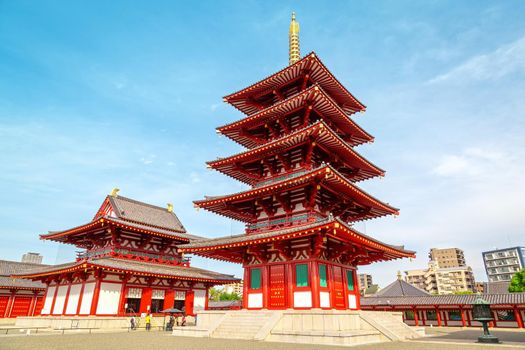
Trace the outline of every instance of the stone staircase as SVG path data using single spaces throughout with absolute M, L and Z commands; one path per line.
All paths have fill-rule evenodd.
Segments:
M 360 311 L 362 319 L 383 334 L 392 341 L 400 341 L 417 338 L 421 336 L 417 329 L 409 326 L 402 322 L 400 318 L 395 316 L 391 313 L 387 312 L 367 311 Z
M 242 311 L 232 312 L 228 313 L 217 328 L 211 333 L 211 337 L 218 338 L 241 339 L 256 339 L 257 334 L 264 328 L 274 315 L 274 312 L 256 311 L 246 311 Z

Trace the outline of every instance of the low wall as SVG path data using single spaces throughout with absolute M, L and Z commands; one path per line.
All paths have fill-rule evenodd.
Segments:
M 130 317 L 92 316 L 35 316 L 33 317 L 17 317 L 15 325 L 18 327 L 46 327 L 56 329 L 87 328 L 110 329 L 119 329 L 128 328 L 130 325 Z M 154 316 L 152 319 L 152 327 L 161 326 L 166 322 L 168 322 L 168 315 L 164 320 L 164 316 Z M 139 318 L 139 327 L 145 327 L 145 322 L 144 318 Z M 191 324 L 195 321 L 193 317 L 187 317 L 187 323 Z

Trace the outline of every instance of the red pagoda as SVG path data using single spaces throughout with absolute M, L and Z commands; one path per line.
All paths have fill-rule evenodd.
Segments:
M 11 277 L 31 279 L 42 282 L 46 290 L 40 315 L 63 316 L 122 316 L 128 314 L 134 315 L 149 312 L 156 313 L 164 309 L 175 308 L 185 310 L 190 316 L 196 311 L 207 308 L 208 290 L 213 285 L 237 282 L 235 277 L 189 266 L 190 261 L 177 251 L 177 245 L 204 238 L 188 234 L 174 212 L 171 204 L 166 208 L 162 208 L 118 195 L 116 188 L 105 200 L 91 221 L 83 225 L 66 230 L 41 235 L 41 239 L 74 245 L 82 250 L 75 261 L 59 265 L 45 265 L 13 273 Z
M 248 190 L 224 196 L 209 197 L 194 202 L 195 206 L 246 223 L 246 233 L 239 235 L 188 243 L 179 246 L 179 251 L 242 264 L 244 268 L 243 308 L 252 309 L 305 309 L 314 308 L 337 309 L 360 309 L 359 292 L 356 275 L 357 266 L 376 262 L 415 256 L 413 252 L 398 246 L 389 245 L 356 231 L 352 226 L 354 222 L 398 214 L 398 210 L 365 192 L 355 184 L 360 181 L 384 175 L 384 171 L 357 153 L 354 146 L 373 141 L 373 137 L 353 121 L 352 114 L 365 111 L 365 106 L 350 93 L 331 73 L 313 52 L 300 60 L 297 22 L 292 18 L 290 29 L 290 66 L 246 88 L 225 97 L 224 100 L 246 115 L 243 119 L 217 128 L 218 132 L 247 148 L 245 152 L 206 163 L 210 167 L 252 187 Z

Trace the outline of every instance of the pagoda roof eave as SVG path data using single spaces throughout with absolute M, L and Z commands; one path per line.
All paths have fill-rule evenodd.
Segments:
M 241 262 L 239 256 L 233 256 L 229 261 L 227 255 L 223 253 L 217 257 L 216 251 L 240 250 L 244 247 L 297 238 L 317 234 L 323 231 L 331 235 L 334 229 L 340 233 L 332 236 L 339 239 L 343 239 L 357 243 L 363 244 L 371 249 L 379 250 L 385 252 L 387 260 L 402 258 L 415 258 L 415 252 L 410 250 L 405 249 L 401 246 L 390 245 L 375 239 L 360 232 L 337 218 L 326 218 L 313 223 L 282 229 L 268 231 L 256 234 L 245 234 L 200 241 L 185 244 L 178 247 L 179 252 L 188 253 L 234 262 Z
M 159 278 L 173 278 L 198 282 L 221 283 L 229 283 L 238 281 L 240 280 L 231 275 L 226 275 L 198 268 L 190 267 L 173 266 L 153 263 L 130 261 L 114 258 L 94 258 L 81 261 L 53 266 L 25 272 L 11 275 L 10 278 L 41 279 L 50 276 L 58 275 L 66 273 L 71 273 L 88 269 L 95 269 L 99 268 L 118 273 L 131 273 L 135 275 L 156 277 Z
M 326 67 L 315 53 L 311 52 L 296 63 L 292 64 L 273 74 L 251 85 L 236 92 L 226 96 L 223 99 L 242 112 L 248 115 L 253 113 L 254 109 L 238 100 L 241 100 L 251 95 L 266 91 L 271 91 L 274 87 L 292 80 L 300 76 L 305 69 L 309 69 L 312 80 L 319 82 L 331 91 L 337 98 L 340 102 L 345 101 L 348 103 L 342 103 L 343 107 L 347 113 L 354 113 L 358 111 L 364 111 L 367 107 L 350 93 Z
M 224 196 L 208 197 L 206 199 L 193 202 L 195 207 L 201 208 L 212 211 L 233 219 L 246 222 L 247 220 L 243 218 L 242 214 L 233 211 L 225 210 L 223 207 L 226 203 L 236 201 L 251 199 L 259 195 L 266 195 L 278 189 L 286 189 L 296 186 L 300 186 L 317 179 L 321 180 L 320 185 L 326 184 L 335 185 L 341 185 L 345 190 L 358 195 L 362 200 L 368 204 L 372 205 L 378 210 L 378 214 L 372 216 L 377 217 L 388 215 L 399 215 L 399 209 L 382 202 L 350 182 L 330 165 L 324 165 L 305 173 L 299 173 L 285 179 L 266 185 Z
M 371 174 L 362 176 L 358 181 L 370 178 L 376 176 L 384 176 L 385 171 L 366 159 L 354 150 L 338 135 L 322 121 L 317 122 L 287 135 L 251 149 L 228 157 L 206 162 L 208 166 L 236 179 L 247 184 L 254 185 L 257 181 L 233 169 L 229 169 L 228 165 L 249 160 L 258 160 L 258 155 L 285 148 L 290 148 L 294 146 L 306 142 L 305 137 L 309 136 L 313 136 L 317 137 L 316 143 L 323 144 L 328 148 L 337 149 L 341 150 L 346 153 L 347 159 L 351 159 L 359 163 L 360 169 L 364 169 Z
M 244 118 L 228 124 L 216 128 L 217 132 L 248 148 L 256 147 L 258 144 L 254 141 L 244 136 L 238 135 L 238 128 L 248 126 L 248 127 L 266 123 L 269 118 L 277 118 L 284 113 L 289 113 L 309 103 L 314 109 L 319 111 L 324 115 L 331 116 L 341 129 L 352 135 L 352 145 L 358 145 L 367 142 L 372 142 L 375 138 L 367 132 L 351 119 L 318 84 L 314 85 L 287 98 L 263 110 L 257 112 Z
M 90 222 L 64 231 L 53 231 L 46 234 L 41 234 L 39 239 L 46 240 L 51 240 L 63 243 L 66 242 L 66 237 L 79 234 L 85 233 L 98 227 L 102 228 L 107 224 L 126 229 L 135 232 L 149 234 L 163 238 L 168 238 L 188 242 L 194 239 L 199 239 L 200 237 L 187 234 L 183 232 L 178 232 L 146 225 L 108 216 L 104 216 Z

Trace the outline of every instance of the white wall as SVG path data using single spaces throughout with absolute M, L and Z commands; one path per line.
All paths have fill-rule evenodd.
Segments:
M 101 283 L 100 288 L 100 292 L 97 306 L 96 315 L 110 315 L 117 314 L 118 310 L 121 289 L 122 285 L 115 283 Z
M 195 289 L 194 292 L 194 311 L 204 310 L 205 304 L 206 290 Z
M 93 296 L 93 292 L 95 287 L 95 283 L 86 283 L 84 287 L 80 311 L 80 314 L 85 315 L 90 313 L 90 310 Z
M 357 307 L 357 300 L 356 295 L 350 294 L 348 296 L 348 304 L 350 309 L 356 309 Z
M 41 314 L 50 314 L 51 310 L 52 303 L 56 288 L 55 286 L 51 286 L 53 287 L 48 287 L 45 300 L 44 303 L 44 305 L 41 311 Z
M 63 285 L 58 287 L 58 290 L 52 314 L 57 315 L 58 315 L 62 314 L 63 310 L 68 287 L 67 285 Z
M 322 292 L 324 291 L 320 292 L 320 307 L 323 308 L 330 308 L 330 293 L 328 292 Z
M 76 285 L 72 285 L 69 293 L 68 302 L 66 308 L 66 314 L 76 314 L 79 298 L 80 294 L 81 284 L 74 284 Z
M 306 291 L 304 292 L 294 292 L 294 307 L 305 308 L 312 307 L 312 295 L 310 291 Z
M 248 296 L 248 308 L 262 308 L 263 306 L 263 302 L 262 293 L 249 293 Z

